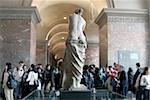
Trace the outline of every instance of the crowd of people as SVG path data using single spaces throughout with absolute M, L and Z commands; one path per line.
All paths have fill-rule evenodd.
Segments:
M 58 63 L 57 66 L 47 64 L 49 65 L 44 66 L 41 64 L 35 65 L 33 64 L 29 67 L 27 67 L 23 61 L 20 61 L 18 66 L 13 68 L 11 63 L 7 62 L 5 67 L 3 71 L 1 85 L 2 83 L 2 87 L 4 94 L 3 98 L 7 100 L 17 100 L 23 98 L 30 93 L 35 90 L 39 91 L 40 94 L 43 89 L 46 93 L 52 90 L 59 91 L 62 87 L 63 75 L 63 71 L 61 70 L 62 64 L 62 62 Z M 148 67 L 144 67 L 144 68 L 140 66 L 140 63 L 136 63 L 137 69 L 137 70 L 134 75 L 134 72 L 132 68 L 129 68 L 128 72 L 125 71 L 124 66 L 114 63 L 114 65 L 113 66 L 103 67 L 97 67 L 93 64 L 89 65 L 85 65 L 83 68 L 83 72 L 81 81 L 80 83 L 84 85 L 90 90 L 94 88 L 99 89 L 103 88 L 107 88 L 108 90 L 113 91 L 125 96 L 129 93 L 129 91 L 134 94 L 135 94 L 137 100 L 149 100 L 150 82 L 150 68 Z M 15 82 L 11 81 L 15 80 Z M 15 84 L 16 81 L 16 86 Z M 14 83 L 12 84 L 9 83 Z
M 83 68 L 83 73 L 81 81 L 81 84 L 83 84 L 88 88 L 86 89 L 99 88 L 104 88 L 105 83 L 106 79 L 106 76 L 104 68 L 100 67 L 102 68 L 98 68 L 93 64 L 89 65 L 85 65 Z
M 20 61 L 18 66 L 13 68 L 11 63 L 7 62 L 3 71 L 1 85 L 2 83 L 2 92 L 4 93 L 2 97 L 3 97 L 4 100 L 16 100 L 21 99 L 28 95 L 30 93 L 35 90 L 38 90 L 39 92 L 39 94 L 42 90 L 46 91 L 53 90 L 57 91 L 58 90 L 63 86 L 61 86 L 62 78 L 62 72 L 60 69 L 60 65 L 61 67 L 62 63 L 60 63 L 56 66 L 52 65 L 49 65 L 49 64 L 44 67 L 42 64 L 35 65 L 33 64 L 29 67 L 26 66 L 23 61 Z M 11 79 L 10 77 L 11 75 Z
M 122 95 L 127 97 L 128 93 L 130 93 L 134 95 L 132 96 L 136 98 L 136 100 L 150 100 L 149 93 L 150 95 L 150 67 L 141 67 L 140 63 L 136 63 L 137 71 L 136 69 L 135 75 L 133 69 L 130 67 L 126 73 L 125 68 L 125 67 L 121 65 L 114 63 L 114 65 L 113 66 L 103 67 L 98 68 L 93 65 L 85 65 L 83 68 L 83 73 L 81 81 L 81 84 L 84 84 L 88 89 L 97 88 L 106 88 L 111 91 L 116 92 Z

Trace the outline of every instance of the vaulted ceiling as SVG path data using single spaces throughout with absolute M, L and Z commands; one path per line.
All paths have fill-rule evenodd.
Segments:
M 106 7 L 106 1 L 104 0 L 33 0 L 32 5 L 33 6 L 37 6 L 38 10 L 40 14 L 41 19 L 42 19 L 40 23 L 39 23 L 37 27 L 38 27 L 37 39 L 40 40 L 48 40 L 49 50 L 50 51 L 59 58 L 64 57 L 65 43 L 68 33 L 68 16 L 72 14 L 73 13 L 75 9 L 80 7 L 84 9 L 83 17 L 84 17 L 87 23 L 87 26 L 85 31 L 89 42 L 94 42 L 98 43 L 99 39 L 97 36 L 98 36 L 98 28 L 96 24 L 94 24 L 94 21 L 98 14 L 102 9 L 102 8 Z

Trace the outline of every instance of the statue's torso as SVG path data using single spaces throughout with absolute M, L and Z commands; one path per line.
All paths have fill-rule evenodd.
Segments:
M 83 33 L 84 28 L 86 24 L 85 20 L 79 15 L 75 14 L 71 16 L 70 15 L 69 22 L 70 20 L 69 29 L 69 33 L 68 40 L 75 40 L 80 41 L 78 40 L 85 41 L 86 41 L 86 39 Z

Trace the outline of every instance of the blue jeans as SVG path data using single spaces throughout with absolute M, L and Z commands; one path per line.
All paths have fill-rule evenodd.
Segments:
M 144 93 L 143 100 L 150 100 L 150 90 L 144 89 Z
M 113 79 L 111 82 L 111 84 L 113 88 L 113 92 L 116 92 L 117 90 L 116 85 L 117 87 L 117 82 Z
M 22 87 L 21 82 L 17 82 L 17 86 L 14 90 L 14 94 L 15 100 L 18 100 L 18 98 L 21 99 L 22 97 Z
M 128 86 L 123 86 L 123 88 L 121 89 L 123 89 L 121 94 L 125 96 L 127 96 L 128 90 Z

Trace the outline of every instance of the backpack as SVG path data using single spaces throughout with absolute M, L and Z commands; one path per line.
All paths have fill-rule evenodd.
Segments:
M 17 81 L 15 80 L 13 75 L 11 74 L 9 74 L 7 83 L 6 84 L 9 89 L 15 89 L 17 86 Z

